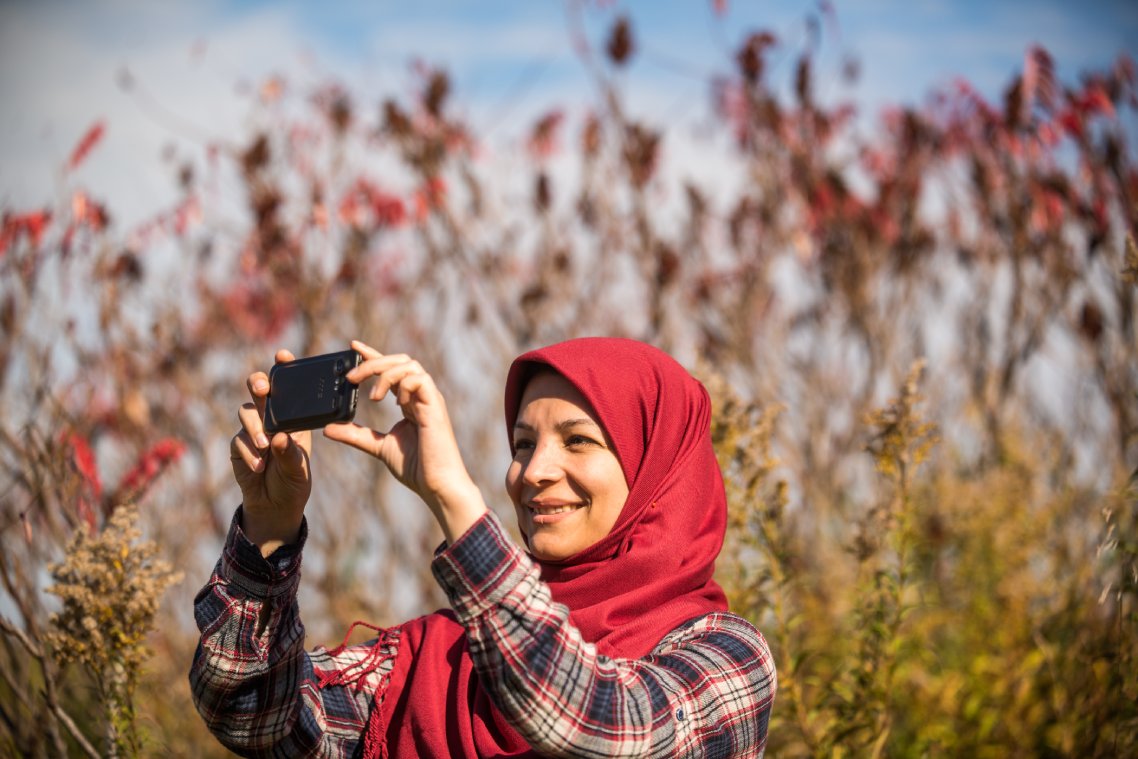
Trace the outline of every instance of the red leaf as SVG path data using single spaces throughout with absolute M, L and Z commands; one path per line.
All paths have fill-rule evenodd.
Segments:
M 84 161 L 90 152 L 97 144 L 103 136 L 105 131 L 105 124 L 101 121 L 96 121 L 88 130 L 76 145 L 72 152 L 67 165 L 67 171 L 74 170 L 78 165 Z
M 372 204 L 378 225 L 382 227 L 401 225 L 405 218 L 405 210 L 401 198 L 381 193 L 372 197 Z
M 1047 111 L 1053 110 L 1056 100 L 1058 88 L 1055 80 L 1053 59 L 1045 49 L 1039 46 L 1032 46 L 1028 51 L 1024 64 L 1022 100 L 1025 111 L 1030 112 L 1031 105 L 1036 102 Z
M 76 224 L 86 224 L 96 231 L 100 231 L 106 227 L 108 216 L 104 207 L 90 198 L 86 193 L 81 191 L 74 193 L 72 199 L 72 215 Z
M 1058 116 L 1058 122 L 1063 129 L 1069 134 L 1077 139 L 1081 138 L 1084 133 L 1083 119 L 1075 109 L 1066 109 Z
M 141 454 L 134 467 L 126 473 L 117 489 L 114 500 L 116 504 L 130 500 L 135 501 L 139 499 L 167 467 L 178 460 L 184 452 L 186 446 L 181 441 L 171 438 L 166 438 L 157 442 Z
M 1090 115 L 1101 113 L 1112 118 L 1116 115 L 1113 104 L 1101 85 L 1097 84 L 1090 84 L 1075 100 L 1075 106 L 1080 113 Z
M 39 211 L 15 215 L 5 214 L 0 232 L 0 258 L 6 253 L 9 247 L 15 243 L 21 234 L 26 234 L 34 247 L 38 247 L 41 242 L 44 230 L 52 218 L 49 210 Z
M 90 533 L 94 534 L 97 528 L 96 515 L 89 500 L 80 496 L 77 503 L 77 513 L 79 517 L 87 526 Z
M 239 281 L 220 297 L 220 304 L 225 320 L 240 332 L 250 338 L 261 340 L 273 340 L 291 322 L 296 313 L 296 303 L 289 293 L 282 292 L 278 289 L 271 289 L 255 282 Z
M 404 223 L 406 216 L 404 204 L 400 198 L 380 190 L 377 186 L 363 178 L 359 178 L 340 202 L 338 212 L 340 220 L 359 229 L 371 227 L 375 229 L 398 226 Z
M 560 110 L 553 110 L 537 121 L 532 130 L 528 143 L 528 149 L 535 158 L 545 158 L 550 156 L 556 151 L 558 130 L 564 119 L 564 112 Z
M 102 495 L 102 485 L 93 451 L 87 439 L 77 433 L 72 432 L 64 434 L 63 441 L 71 450 L 71 462 L 75 469 L 80 475 L 96 500 Z
M 201 220 L 201 210 L 199 202 L 195 196 L 188 196 L 173 212 L 172 224 L 175 234 L 179 237 L 183 237 L 190 227 Z
M 414 194 L 413 198 L 415 222 L 419 223 L 425 221 L 430 211 L 441 207 L 447 191 L 445 180 L 436 176 L 429 178 Z

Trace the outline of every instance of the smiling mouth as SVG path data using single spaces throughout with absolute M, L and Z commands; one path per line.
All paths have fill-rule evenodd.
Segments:
M 556 515 L 569 512 L 574 511 L 582 507 L 582 504 L 570 504 L 548 507 L 537 506 L 531 504 L 529 507 L 532 513 L 536 516 Z
M 570 514 L 583 508 L 585 504 L 581 503 L 548 505 L 537 504 L 532 502 L 527 504 L 534 526 L 550 525 L 555 524 Z

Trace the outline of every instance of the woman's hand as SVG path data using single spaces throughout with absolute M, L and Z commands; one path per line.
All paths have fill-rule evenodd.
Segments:
M 297 541 L 302 521 L 303 512 L 311 491 L 310 453 L 311 447 L 311 432 L 286 433 L 279 432 L 269 439 L 263 424 L 265 400 L 269 393 L 268 376 L 262 371 L 248 376 L 247 384 L 252 400 L 241 407 L 239 414 L 242 429 L 231 439 L 230 456 L 235 478 L 242 492 L 243 502 L 243 529 L 248 539 L 260 548 L 263 556 L 268 556 L 280 546 Z M 293 354 L 286 350 L 279 350 L 275 357 L 277 364 L 293 360 Z
M 415 492 L 429 507 L 442 528 L 448 542 L 452 542 L 464 533 L 486 511 L 486 507 L 462 460 L 444 399 L 430 376 L 418 362 L 405 355 L 385 355 L 361 342 L 353 341 L 351 347 L 362 355 L 363 362 L 347 374 L 346 379 L 360 385 L 371 376 L 377 378 L 368 396 L 373 401 L 380 401 L 391 391 L 404 416 L 386 434 L 351 422 L 328 425 L 323 432 L 328 438 L 349 444 L 378 458 L 400 482 Z

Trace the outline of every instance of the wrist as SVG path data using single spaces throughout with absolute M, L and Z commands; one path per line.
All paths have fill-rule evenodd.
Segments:
M 280 547 L 296 543 L 300 537 L 303 514 L 291 515 L 283 518 L 280 514 L 267 515 L 243 505 L 240 526 L 247 540 L 259 549 L 263 557 L 268 557 Z
M 443 531 L 447 543 L 451 544 L 460 537 L 482 517 L 488 510 L 479 489 L 471 479 L 437 494 L 432 510 Z

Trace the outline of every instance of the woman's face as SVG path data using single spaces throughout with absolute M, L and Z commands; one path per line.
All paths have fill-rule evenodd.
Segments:
M 534 556 L 543 560 L 564 559 L 576 554 L 608 535 L 620 514 L 629 492 L 620 464 L 589 402 L 560 374 L 548 371 L 535 375 L 528 383 L 522 398 L 513 436 L 516 453 L 506 475 L 506 487 L 515 507 L 519 525 Z

